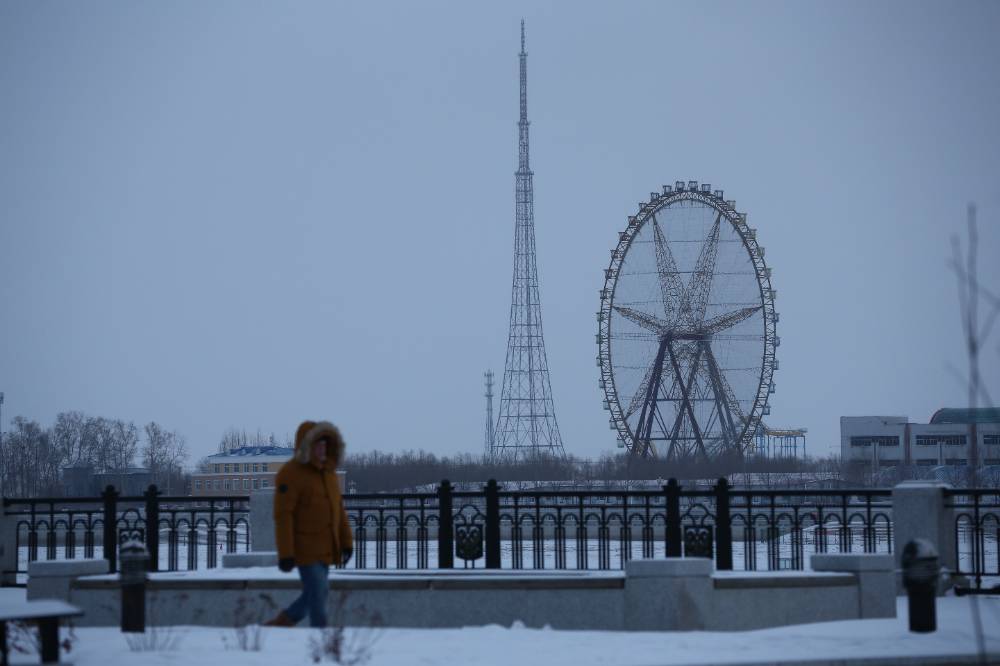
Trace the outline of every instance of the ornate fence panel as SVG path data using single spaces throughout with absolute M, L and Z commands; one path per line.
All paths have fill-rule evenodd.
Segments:
M 958 574 L 971 577 L 974 581 L 976 591 L 983 591 L 983 576 L 1000 577 L 1000 556 L 997 549 L 1000 544 L 1000 489 L 993 489 L 978 489 L 946 490 L 946 508 L 953 511 L 954 519 L 954 536 Z
M 724 538 L 719 538 L 719 549 L 736 557 L 736 562 L 742 561 L 741 569 L 750 570 L 803 569 L 808 562 L 807 556 L 813 553 L 840 552 L 891 553 L 893 548 L 891 491 L 882 489 L 842 490 L 747 490 L 727 489 L 730 533 L 728 548 Z
M 127 541 L 138 540 L 149 550 L 151 571 L 220 567 L 219 553 L 250 549 L 249 511 L 248 498 L 244 496 L 196 497 L 165 497 L 152 485 L 142 496 L 126 497 L 110 486 L 98 498 L 39 498 L 25 499 L 3 498 L 3 512 L 15 521 L 16 570 L 7 574 L 26 574 L 28 563 L 41 559 L 68 559 L 102 557 L 108 560 L 111 572 L 117 571 L 119 546 Z
M 447 530 L 439 530 L 442 510 L 448 515 L 447 526 L 452 527 L 449 484 L 446 501 L 442 502 L 442 489 L 437 493 L 379 494 L 357 494 L 345 495 L 344 504 L 354 536 L 354 554 L 350 566 L 357 569 L 374 568 L 392 568 L 437 568 L 444 560 L 438 555 L 442 548 L 450 552 L 453 547 L 452 539 L 446 535 Z M 431 542 L 436 539 L 438 543 L 432 554 Z

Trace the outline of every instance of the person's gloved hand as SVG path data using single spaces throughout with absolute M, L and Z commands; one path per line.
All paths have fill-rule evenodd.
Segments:
M 341 561 L 342 566 L 346 566 L 350 560 L 353 554 L 353 548 L 346 548 L 342 550 L 342 563 Z
M 291 572 L 294 568 L 294 558 L 290 557 L 288 558 L 283 558 L 279 560 L 278 565 L 279 569 L 284 572 Z

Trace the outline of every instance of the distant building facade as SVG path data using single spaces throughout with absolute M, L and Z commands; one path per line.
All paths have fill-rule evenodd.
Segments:
M 148 468 L 134 467 L 118 472 L 97 473 L 90 465 L 78 465 L 62 468 L 64 493 L 68 497 L 93 497 L 101 494 L 107 486 L 114 486 L 121 496 L 136 496 L 144 494 L 152 482 L 152 476 Z
M 282 466 L 292 458 L 295 449 L 289 447 L 267 446 L 247 446 L 224 453 L 215 454 L 207 458 L 205 466 L 192 474 L 191 485 L 191 496 L 248 495 L 254 490 L 273 488 L 275 476 Z M 338 471 L 341 488 L 345 488 L 344 472 Z
M 939 409 L 927 424 L 910 423 L 906 416 L 878 416 L 840 417 L 842 462 L 870 466 L 872 470 L 891 467 L 969 467 L 1000 466 L 1000 409 Z
M 273 487 L 275 475 L 282 465 L 290 459 L 294 452 L 292 448 L 273 446 L 247 446 L 224 453 L 215 454 L 206 458 L 206 465 L 192 474 L 191 487 L 191 495 L 198 496 L 248 494 L 253 490 Z

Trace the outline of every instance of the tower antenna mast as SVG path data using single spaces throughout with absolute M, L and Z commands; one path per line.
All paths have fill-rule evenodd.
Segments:
M 509 333 L 505 367 L 495 438 L 491 456 L 493 460 L 517 461 L 538 459 L 542 455 L 555 455 L 561 457 L 565 454 L 554 410 L 543 335 L 536 260 L 533 209 L 533 173 L 530 168 L 529 151 L 529 122 L 527 116 L 527 55 L 525 47 L 525 28 L 523 18 L 521 22 L 520 81 L 520 110 L 518 126 L 518 169 L 515 174 L 515 249 Z

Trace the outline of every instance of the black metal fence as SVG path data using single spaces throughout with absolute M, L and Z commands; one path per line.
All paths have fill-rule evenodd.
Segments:
M 790 490 L 733 489 L 723 478 L 711 489 L 687 490 L 672 479 L 659 490 L 505 491 L 493 480 L 480 490 L 460 491 L 444 480 L 434 493 L 345 495 L 345 504 L 355 537 L 353 568 L 394 568 L 619 569 L 630 559 L 672 556 L 713 557 L 719 570 L 804 569 L 811 553 L 838 552 L 892 553 L 893 545 L 891 491 L 886 489 Z M 116 572 L 118 546 L 126 540 L 138 539 L 147 545 L 154 570 L 196 569 L 221 565 L 220 554 L 251 549 L 248 496 L 166 497 L 152 485 L 142 496 L 121 496 L 111 486 L 98 498 L 3 499 L 4 514 L 15 521 L 17 560 L 16 574 L 25 574 L 30 560 L 105 557 Z M 997 544 L 1000 539 L 1000 489 L 965 489 L 946 492 L 946 507 L 952 510 L 959 573 L 973 578 L 978 589 L 984 576 L 1000 576 Z
M 203 565 L 210 568 L 218 566 L 220 552 L 236 552 L 241 545 L 245 551 L 250 549 L 249 505 L 247 496 L 224 496 L 205 498 L 164 496 L 152 485 L 142 496 L 121 496 L 114 487 L 108 486 L 99 498 L 61 498 L 3 499 L 4 514 L 15 521 L 16 570 L 2 572 L 6 574 L 26 574 L 28 562 L 40 559 L 71 559 L 101 557 L 108 560 L 111 572 L 117 571 L 118 547 L 127 541 L 137 540 L 145 544 L 149 552 L 151 570 L 199 569 Z
M 982 590 L 983 576 L 993 576 L 1000 577 L 1000 556 L 998 556 L 998 544 L 1000 544 L 1000 489 L 972 489 L 946 490 L 946 508 L 953 510 L 954 520 L 954 533 L 957 568 L 957 574 L 971 577 L 974 581 L 976 590 Z
M 890 490 L 733 490 L 723 478 L 711 490 L 685 490 L 673 479 L 660 490 L 582 491 L 504 491 L 492 480 L 480 491 L 457 491 L 445 480 L 434 493 L 348 495 L 345 502 L 355 536 L 354 568 L 428 568 L 474 567 L 524 569 L 615 569 L 634 557 L 695 556 L 715 558 L 717 569 L 802 569 L 811 552 L 892 552 Z

